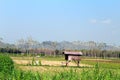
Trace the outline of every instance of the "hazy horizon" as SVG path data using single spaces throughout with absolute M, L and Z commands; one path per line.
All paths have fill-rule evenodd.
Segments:
M 120 45 L 120 36 L 119 38 L 120 32 L 120 9 L 119 11 L 120 5 L 119 6 L 120 2 L 119 0 L 112 1 L 114 0 L 102 0 L 98 1 L 92 0 L 88 1 L 88 0 L 61 0 L 47 0 L 43 1 L 39 0 L 12 0 L 0 0 L 0 38 L 3 38 L 3 42 L 14 43 L 21 38 L 25 39 L 30 36 L 35 40 L 40 41 L 38 42 L 47 41 L 74 41 L 87 41 L 104 42 L 109 44 L 113 44 Z

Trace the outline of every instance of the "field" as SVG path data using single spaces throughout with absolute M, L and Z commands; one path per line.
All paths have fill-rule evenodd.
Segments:
M 39 74 L 39 78 L 41 75 L 41 80 L 114 80 L 112 79 L 117 80 L 119 80 L 120 78 L 120 60 L 118 59 L 101 59 L 87 58 L 83 58 L 80 64 L 80 68 L 79 66 L 78 68 L 74 62 L 70 62 L 68 66 L 69 67 L 65 67 L 65 62 L 64 57 L 11 57 L 15 64 L 15 67 L 21 71 L 25 72 L 29 72 L 29 74 Z M 40 61 L 40 65 L 36 64 L 33 63 L 33 61 L 35 62 Z
M 81 71 L 81 68 L 76 67 L 76 64 L 74 62 L 70 62 L 68 66 L 69 67 L 65 67 L 65 62 L 64 58 L 58 58 L 60 57 L 56 58 L 55 57 L 47 58 L 49 57 L 39 58 L 34 58 L 35 61 L 39 61 L 40 59 L 41 63 L 41 66 L 36 65 L 32 64 L 34 65 L 28 65 L 33 63 L 32 62 L 33 57 L 19 57 L 15 58 L 17 57 L 12 57 L 12 58 L 15 63 L 17 67 L 23 70 L 34 71 L 36 72 L 37 71 L 41 73 L 46 72 L 51 72 L 53 74 L 56 72 L 60 72 L 68 70 L 72 68 L 77 69 L 79 71 Z M 80 66 L 81 67 L 88 67 L 88 68 L 93 66 L 91 65 L 81 63 Z
M 81 60 L 80 65 L 78 68 L 74 62 L 70 62 L 67 68 L 65 65 L 65 63 L 64 56 L 58 57 L 47 56 L 41 57 L 35 57 L 17 56 L 11 56 L 11 58 L 14 62 L 15 69 L 14 70 L 10 76 L 6 76 L 6 75 L 1 78 L 1 76 L 0 75 L 0 80 L 33 80 L 119 80 L 120 78 L 120 59 L 106 59 L 94 58 L 82 57 L 82 62 Z

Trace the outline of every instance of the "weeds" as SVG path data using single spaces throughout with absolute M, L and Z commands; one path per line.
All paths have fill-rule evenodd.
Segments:
M 119 74 L 114 72 L 115 71 L 107 70 L 100 70 L 98 66 L 98 64 L 96 64 L 96 67 L 90 70 L 85 70 L 84 68 L 82 72 L 75 71 L 77 70 L 73 68 L 71 68 L 71 69 L 67 71 L 67 70 L 62 72 L 54 73 L 56 74 L 52 75 L 48 72 L 49 73 L 41 73 L 29 71 L 16 70 L 16 69 L 13 71 L 11 76 L 8 76 L 10 77 L 6 80 L 118 80 L 120 79 L 120 75 Z M 3 80 L 5 79 L 0 79 Z

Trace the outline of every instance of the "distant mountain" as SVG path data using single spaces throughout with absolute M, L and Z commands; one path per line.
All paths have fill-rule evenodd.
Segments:
M 0 48 L 7 48 L 7 47 L 11 48 L 15 48 L 16 46 L 13 44 L 5 43 L 1 41 L 0 42 Z
M 93 41 L 85 42 L 79 41 L 75 41 L 71 42 L 67 41 L 58 42 L 54 41 L 45 41 L 41 43 L 38 42 L 33 40 L 34 39 L 29 39 L 27 40 L 19 40 L 16 45 L 17 48 L 24 49 L 37 49 L 35 48 L 50 49 L 55 50 L 56 49 L 61 50 L 65 49 L 70 50 L 78 50 L 87 49 L 87 50 L 91 49 L 95 49 L 108 50 L 120 50 L 120 47 L 106 44 L 107 43 L 97 43 Z

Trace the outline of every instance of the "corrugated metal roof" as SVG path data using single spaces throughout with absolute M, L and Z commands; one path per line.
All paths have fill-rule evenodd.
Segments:
M 73 55 L 77 55 L 82 56 L 84 54 L 81 52 L 72 52 L 64 51 L 63 54 Z

